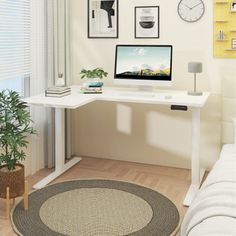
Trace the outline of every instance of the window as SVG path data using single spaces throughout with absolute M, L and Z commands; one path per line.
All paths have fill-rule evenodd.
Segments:
M 29 79 L 30 75 L 30 0 L 1 0 L 0 15 L 0 90 L 5 89 L 12 89 L 18 92 L 23 96 L 25 87 L 24 85 L 25 79 Z

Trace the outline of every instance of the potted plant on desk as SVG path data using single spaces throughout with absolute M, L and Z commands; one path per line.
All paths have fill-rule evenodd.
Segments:
M 101 68 L 96 68 L 92 70 L 90 70 L 82 69 L 80 73 L 81 77 L 81 79 L 88 78 L 86 79 L 95 80 L 100 80 L 107 77 L 108 73 L 103 70 L 105 69 Z
M 102 79 L 107 77 L 108 73 L 102 68 L 96 68 L 92 70 L 90 70 L 82 69 L 80 73 L 81 77 L 81 79 L 85 79 L 88 80 L 84 83 L 83 84 L 81 90 L 82 93 L 102 93 L 102 90 L 103 82 L 101 82 Z
M 13 199 L 24 194 L 24 166 L 20 162 L 24 160 L 26 156 L 25 149 L 27 148 L 28 144 L 27 138 L 28 134 L 35 134 L 35 130 L 31 126 L 31 120 L 29 110 L 28 112 L 26 103 L 22 101 L 18 93 L 14 91 L 7 90 L 3 90 L 0 94 L 0 198 Z

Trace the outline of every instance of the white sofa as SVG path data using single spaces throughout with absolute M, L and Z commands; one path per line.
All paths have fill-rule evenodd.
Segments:
M 222 149 L 219 160 L 215 164 L 214 166 L 193 202 L 185 215 L 181 228 L 181 236 L 230 236 L 236 236 L 236 144 L 226 144 Z

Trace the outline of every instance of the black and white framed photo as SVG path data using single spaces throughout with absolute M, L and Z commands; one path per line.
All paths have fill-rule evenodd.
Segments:
M 159 6 L 138 6 L 136 7 L 135 8 L 135 38 L 159 38 L 160 27 L 159 16 Z
M 231 11 L 236 12 L 236 0 L 234 0 L 231 4 Z
M 88 0 L 88 38 L 118 38 L 118 0 Z
M 233 38 L 232 41 L 232 49 L 236 49 L 236 38 Z

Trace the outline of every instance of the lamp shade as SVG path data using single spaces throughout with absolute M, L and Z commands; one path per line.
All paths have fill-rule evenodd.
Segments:
M 189 62 L 188 65 L 188 72 L 193 73 L 201 73 L 202 71 L 202 63 L 200 62 Z

